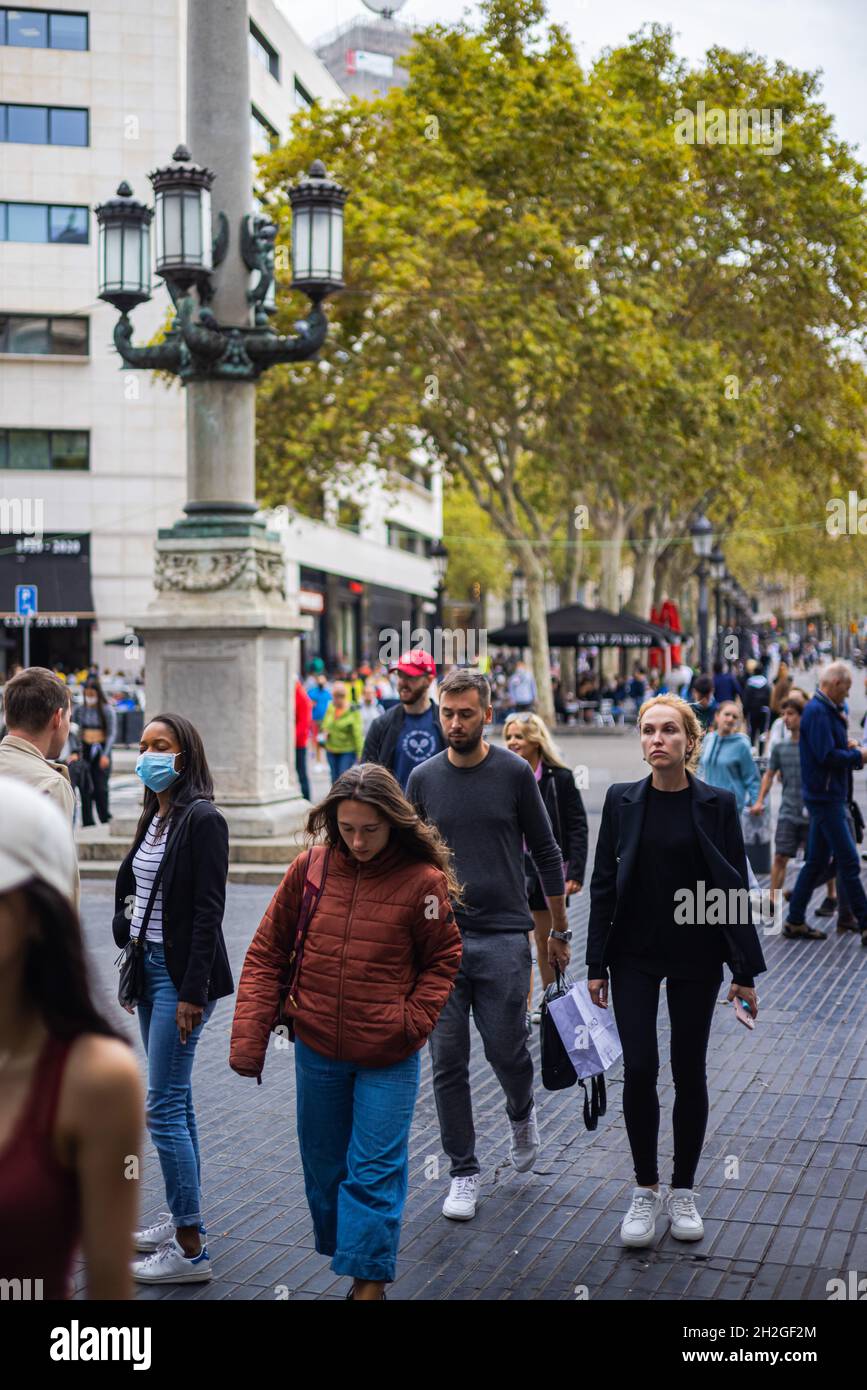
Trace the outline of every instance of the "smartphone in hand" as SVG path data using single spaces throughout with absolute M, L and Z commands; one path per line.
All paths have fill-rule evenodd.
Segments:
M 739 996 L 735 996 L 733 1002 L 735 1011 L 735 1015 L 739 1022 L 743 1024 L 751 1030 L 755 1028 L 755 1021 L 747 1003 Z

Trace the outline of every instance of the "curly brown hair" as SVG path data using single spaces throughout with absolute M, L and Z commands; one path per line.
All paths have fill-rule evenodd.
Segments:
M 412 859 L 431 864 L 445 875 L 449 895 L 455 903 L 461 903 L 462 889 L 455 876 L 451 852 L 436 827 L 423 821 L 404 794 L 398 781 L 388 769 L 376 763 L 360 763 L 348 769 L 336 779 L 325 798 L 311 810 L 306 823 L 306 832 L 311 842 L 324 842 L 344 853 L 348 853 L 338 827 L 338 809 L 343 800 L 354 800 L 373 806 L 391 825 L 391 842 L 396 841 Z

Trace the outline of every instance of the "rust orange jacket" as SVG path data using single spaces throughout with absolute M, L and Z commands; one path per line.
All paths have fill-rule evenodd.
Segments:
M 285 1005 L 300 1040 L 325 1056 L 369 1066 L 390 1066 L 418 1050 L 432 1031 L 449 994 L 461 960 L 461 938 L 449 900 L 444 873 L 435 867 L 411 858 L 394 841 L 372 860 L 361 863 L 341 847 L 333 848 L 321 897 L 309 925 L 293 1005 Z M 292 861 L 249 946 L 238 988 L 230 1048 L 230 1066 L 242 1075 L 261 1075 L 282 988 L 287 979 L 308 856 L 304 853 Z

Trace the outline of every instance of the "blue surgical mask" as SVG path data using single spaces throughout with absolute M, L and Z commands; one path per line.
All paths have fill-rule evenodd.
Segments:
M 176 755 L 171 753 L 156 753 L 148 752 L 140 755 L 136 763 L 135 772 L 145 786 L 156 793 L 166 790 L 180 775 L 174 766 Z

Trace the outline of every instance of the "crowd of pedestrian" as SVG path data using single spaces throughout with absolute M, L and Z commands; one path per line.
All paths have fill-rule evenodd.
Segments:
M 521 1173 L 536 1165 L 540 1149 L 531 1031 L 533 945 L 544 987 L 566 970 L 572 953 L 566 903 L 587 881 L 588 827 L 581 795 L 543 720 L 528 707 L 508 716 L 502 745 L 492 742 L 493 688 L 486 672 L 454 668 L 438 684 L 430 656 L 415 649 L 397 662 L 390 709 L 373 672 L 331 682 L 312 672 L 312 695 L 300 685 L 304 753 L 312 736 L 328 758 L 332 786 L 306 817 L 307 848 L 290 864 L 248 947 L 235 1002 L 228 1066 L 261 1084 L 273 1030 L 294 1041 L 297 1133 L 316 1248 L 352 1281 L 347 1299 L 382 1300 L 396 1270 L 421 1048 L 429 1044 L 441 1143 L 451 1165 L 441 1213 L 449 1220 L 472 1221 L 478 1206 L 480 1173 L 470 1072 L 471 1020 L 503 1095 L 511 1164 Z M 129 1297 L 131 1284 L 205 1283 L 212 1275 L 192 1072 L 214 1010 L 236 990 L 222 933 L 230 845 L 201 738 L 189 720 L 171 711 L 154 715 L 142 732 L 136 772 L 145 789 L 139 823 L 117 876 L 112 933 L 120 955 L 118 1001 L 138 1018 L 146 1066 L 146 1104 L 131 1052 L 91 1002 L 81 938 L 69 767 L 57 758 L 70 735 L 70 688 L 48 669 L 28 668 L 5 685 L 7 729 L 0 756 L 0 1276 L 42 1277 L 56 1298 L 64 1296 L 74 1249 L 84 1248 L 90 1297 Z M 705 1231 L 693 1188 L 709 1115 L 705 1061 L 724 966 L 731 972 L 727 998 L 751 1027 L 759 1016 L 755 977 L 766 970 L 752 907 L 714 922 L 678 916 L 672 904 L 714 888 L 742 893 L 752 881 L 743 828 L 764 812 L 774 779 L 783 782 L 771 887 L 781 890 L 790 859 L 805 851 L 783 928 L 787 939 L 824 937 L 804 919 L 814 889 L 837 879 L 841 930 L 857 931 L 867 947 L 867 909 L 856 842 L 863 831 L 852 775 L 867 763 L 867 745 L 848 733 L 849 667 L 837 660 L 823 668 L 815 695 L 805 696 L 784 671 L 764 687 L 726 672 L 678 674 L 681 691 L 641 692 L 637 733 L 649 776 L 608 787 L 591 877 L 585 978 L 592 1003 L 613 1010 L 623 1052 L 623 1111 L 636 1181 L 619 1233 L 625 1246 L 648 1246 L 665 1216 L 676 1240 L 699 1241 Z M 167 1210 L 150 1226 L 135 1228 L 134 1185 L 120 1178 L 144 1118 L 162 1168 Z M 674 1162 L 670 1185 L 660 1184 L 657 1014 L 663 979 L 671 1024 Z M 764 734 L 743 697 L 751 690 L 776 703 L 780 728 L 763 775 L 748 730 Z M 98 683 L 91 680 L 78 756 L 106 747 L 111 728 Z M 515 668 L 514 704 L 533 704 L 527 670 Z

